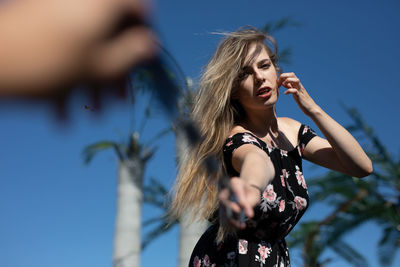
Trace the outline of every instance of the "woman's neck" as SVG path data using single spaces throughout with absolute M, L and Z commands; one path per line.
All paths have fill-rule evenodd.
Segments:
M 269 134 L 274 136 L 278 135 L 278 124 L 276 112 L 274 107 L 267 111 L 257 112 L 250 111 L 252 112 L 247 112 L 246 117 L 242 122 L 243 126 L 255 134 L 263 137 Z

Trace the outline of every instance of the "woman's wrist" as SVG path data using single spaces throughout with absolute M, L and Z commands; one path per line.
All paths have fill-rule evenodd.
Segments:
M 258 190 L 261 196 L 263 194 L 264 190 L 262 189 L 260 189 L 262 188 L 254 184 L 249 184 L 250 186 Z
M 324 113 L 321 107 L 316 104 L 315 105 L 315 106 L 306 113 L 308 113 L 307 115 L 312 119 L 313 119 L 323 114 Z

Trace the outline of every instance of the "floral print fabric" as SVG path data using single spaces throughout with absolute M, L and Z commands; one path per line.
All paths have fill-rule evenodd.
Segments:
M 247 132 L 235 134 L 227 139 L 223 148 L 226 171 L 229 176 L 239 176 L 232 166 L 232 153 L 243 144 L 253 144 L 267 153 L 270 157 L 275 169 L 275 176 L 271 183 L 265 188 L 259 204 L 255 209 L 255 216 L 251 219 L 246 219 L 246 229 L 237 232 L 235 237 L 230 237 L 222 243 L 216 244 L 215 240 L 218 230 L 218 224 L 213 224 L 203 235 L 198 242 L 193 252 L 189 266 L 198 267 L 208 266 L 213 267 L 255 266 L 268 267 L 279 267 L 290 266 L 289 253 L 284 238 L 293 228 L 305 212 L 309 201 L 307 187 L 302 171 L 302 154 L 307 144 L 316 134 L 311 128 L 305 125 L 301 125 L 298 135 L 298 144 L 293 150 L 287 151 L 270 146 L 252 134 Z

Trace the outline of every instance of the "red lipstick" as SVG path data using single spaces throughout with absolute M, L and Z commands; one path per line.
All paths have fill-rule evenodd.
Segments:
M 272 94 L 272 89 L 269 87 L 263 87 L 259 89 L 258 89 L 256 93 L 256 95 L 258 98 L 265 99 L 269 98 Z

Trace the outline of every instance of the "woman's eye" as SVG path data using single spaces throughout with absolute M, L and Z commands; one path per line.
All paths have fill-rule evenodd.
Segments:
M 238 77 L 241 81 L 242 80 L 248 77 L 251 73 L 249 72 L 244 72 L 246 71 L 242 72 L 241 72 Z
M 266 69 L 267 69 L 272 65 L 268 64 L 263 64 L 261 67 L 261 68 Z

